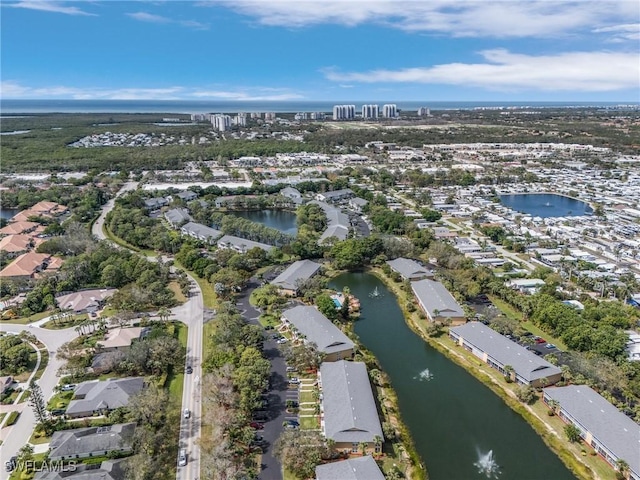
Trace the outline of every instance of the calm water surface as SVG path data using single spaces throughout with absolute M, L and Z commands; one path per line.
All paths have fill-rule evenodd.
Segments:
M 266 209 L 268 210 L 244 211 L 236 211 L 228 212 L 234 215 L 245 218 L 254 222 L 260 223 L 268 227 L 274 228 L 279 230 L 286 234 L 295 235 L 297 231 L 296 220 L 296 213 L 284 210 L 280 210 Z
M 10 219 L 11 218 L 19 212 L 19 210 L 17 209 L 6 209 L 2 208 L 1 210 L 0 208 L 0 218 L 6 219 Z
M 361 273 L 342 274 L 331 282 L 331 286 L 340 290 L 347 285 L 362 304 L 361 316 L 354 328 L 364 345 L 378 358 L 383 369 L 389 376 L 397 394 L 403 419 L 410 429 L 418 451 L 426 466 L 431 480 L 467 480 L 493 478 L 504 480 L 567 480 L 575 478 L 522 418 L 505 405 L 499 397 L 463 369 L 432 348 L 408 328 L 393 294 L 373 275 Z M 477 465 L 483 458 L 495 468 L 486 473 Z M 376 299 L 369 296 L 376 287 L 381 296 Z M 487 455 L 491 450 L 494 463 L 488 462 Z
M 514 194 L 510 195 L 500 195 L 500 200 L 503 205 L 516 211 L 529 214 L 543 218 L 554 217 L 575 216 L 579 216 L 591 214 L 593 210 L 587 203 L 571 198 L 560 195 L 552 194 Z

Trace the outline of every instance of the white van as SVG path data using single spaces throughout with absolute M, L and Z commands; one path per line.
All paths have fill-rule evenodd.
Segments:
M 186 449 L 180 449 L 178 459 L 178 466 L 186 466 L 187 464 L 187 454 Z

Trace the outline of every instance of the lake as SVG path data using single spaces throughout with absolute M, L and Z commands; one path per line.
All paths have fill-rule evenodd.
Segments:
M 9 219 L 16 215 L 19 211 L 18 209 L 13 209 L 9 208 L 7 209 L 3 208 L 1 209 L 0 210 L 0 218 L 5 219 Z
M 554 217 L 579 216 L 592 214 L 593 210 L 587 203 L 573 198 L 555 194 L 510 194 L 508 195 L 500 195 L 500 200 L 503 205 L 516 211 L 543 218 Z
M 295 213 L 290 211 L 284 210 L 267 209 L 265 210 L 239 211 L 229 211 L 227 213 L 250 220 L 281 231 L 282 232 L 291 235 L 296 235 L 297 231 L 297 226 L 296 221 L 297 217 Z
M 341 291 L 344 286 L 348 286 L 361 303 L 361 315 L 355 326 L 355 331 L 364 346 L 376 356 L 382 368 L 388 375 L 397 394 L 401 415 L 413 438 L 418 452 L 425 464 L 431 480 L 467 480 L 492 478 L 502 480 L 567 480 L 576 479 L 522 417 L 513 411 L 485 385 L 426 343 L 407 326 L 394 296 L 376 276 L 365 273 L 346 273 L 332 280 L 330 286 Z M 369 297 L 376 287 L 380 295 L 376 298 Z

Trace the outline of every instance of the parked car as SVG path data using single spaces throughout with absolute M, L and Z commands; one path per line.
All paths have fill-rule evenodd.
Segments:
M 555 349 L 556 347 L 555 345 L 551 343 L 547 343 L 545 346 L 545 348 L 550 349 Z
M 283 344 L 288 342 L 289 341 L 285 338 L 281 338 L 277 340 L 278 345 L 279 344 Z
M 184 449 L 180 449 L 178 459 L 178 466 L 186 466 L 187 464 L 187 456 L 186 449 L 182 448 Z
M 65 414 L 65 409 L 53 409 L 52 411 L 51 409 L 51 414 L 54 416 L 61 416 Z
M 190 410 L 188 409 L 184 409 L 183 415 L 185 419 L 189 419 L 191 414 Z
M 534 339 L 537 344 L 546 344 L 547 342 L 544 338 L 538 337 Z
M 76 386 L 76 384 L 66 384 L 61 387 L 61 391 L 68 392 L 66 391 L 71 391 L 75 390 Z
M 287 366 L 286 368 L 286 372 L 297 372 L 297 369 L 295 367 Z
M 264 424 L 259 422 L 250 422 L 249 426 L 257 430 L 261 430 L 264 428 Z
M 300 380 L 296 377 L 293 377 L 289 379 L 289 384 L 293 385 L 297 385 L 300 384 Z
M 283 427 L 287 429 L 298 429 L 300 426 L 299 422 L 296 420 L 290 419 L 288 419 L 283 422 Z
M 193 369 L 191 365 L 188 365 L 186 368 L 186 372 L 187 374 L 191 374 L 193 373 Z

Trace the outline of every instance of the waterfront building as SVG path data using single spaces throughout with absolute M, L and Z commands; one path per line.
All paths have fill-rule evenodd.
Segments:
M 418 107 L 417 114 L 419 116 L 430 116 L 430 109 L 427 107 L 420 107 L 419 109 Z
M 562 420 L 577 427 L 584 442 L 590 446 L 613 467 L 617 468 L 616 461 L 625 460 L 629 466 L 629 478 L 633 480 L 640 480 L 640 426 L 620 411 L 603 397 L 586 385 L 570 385 L 570 386 L 547 388 L 543 389 L 543 401 L 556 412 Z
M 316 200 L 323 202 L 330 202 L 332 203 L 344 200 L 355 196 L 354 192 L 350 189 L 340 189 L 342 190 L 329 191 L 316 194 Z
M 355 344 L 335 325 L 315 307 L 307 306 L 298 306 L 282 312 L 282 320 L 284 324 L 289 326 L 294 337 L 299 338 L 303 338 L 305 343 L 315 343 L 319 351 L 325 353 L 324 362 L 333 362 L 347 358 L 352 358 L 354 351 Z
M 322 208 L 327 218 L 327 227 L 321 235 L 318 241 L 321 243 L 328 238 L 335 237 L 342 241 L 347 238 L 350 228 L 350 224 L 349 217 L 338 208 L 323 202 L 315 200 L 309 203 L 314 203 Z
M 254 248 L 259 248 L 268 252 L 272 250 L 274 246 L 230 235 L 225 235 L 217 241 L 218 248 L 225 249 L 231 249 L 243 254 Z
M 488 327 L 479 322 L 470 322 L 464 325 L 450 328 L 449 335 L 458 345 L 469 351 L 493 368 L 505 375 L 510 374 L 514 381 L 521 384 L 531 385 L 535 387 L 551 385 L 561 380 L 561 369 Z
M 385 104 L 387 105 L 383 105 L 382 112 L 382 116 L 386 118 L 396 118 L 397 116 L 397 106 L 394 104 Z
M 246 127 L 247 123 L 247 118 L 246 113 L 238 113 L 233 119 L 233 124 L 238 126 L 245 127 Z
M 369 455 L 361 457 L 350 458 L 346 460 L 329 463 L 317 466 L 315 470 L 316 480 L 384 480 L 384 476 L 373 457 Z
M 264 117 L 265 121 L 272 121 L 276 120 L 276 113 L 272 112 L 265 112 Z
M 221 236 L 223 232 L 212 228 L 205 225 L 194 222 L 188 222 L 181 227 L 181 233 L 192 237 L 209 244 L 215 243 L 215 240 Z
M 377 119 L 379 115 L 379 109 L 378 105 L 371 104 L 369 105 L 363 105 L 362 108 L 362 118 L 365 119 Z
M 349 120 L 355 118 L 355 105 L 335 105 L 333 108 L 333 120 Z
M 453 325 L 459 325 L 466 322 L 466 317 L 462 308 L 451 294 L 442 283 L 432 280 L 424 279 L 412 283 L 411 286 L 420 307 L 427 316 L 430 322 L 441 321 L 448 321 Z
M 310 260 L 301 260 L 295 262 L 273 280 L 269 283 L 278 287 L 281 293 L 290 296 L 297 296 L 299 289 L 301 283 L 310 279 L 319 272 L 321 265 Z
M 391 268 L 393 270 L 399 274 L 404 280 L 415 281 L 433 277 L 433 273 L 429 270 L 423 267 L 421 264 L 414 260 L 405 258 L 398 258 L 386 262 Z
M 321 365 L 318 376 L 318 384 L 321 394 L 321 430 L 325 437 L 334 441 L 336 450 L 348 453 L 363 453 L 361 444 L 366 444 L 365 453 L 380 453 L 382 445 L 383 434 L 366 366 L 363 362 L 342 361 L 333 362 L 325 362 Z
M 227 130 L 231 127 L 232 121 L 230 115 L 218 114 L 211 117 L 211 122 L 214 129 L 223 132 Z

